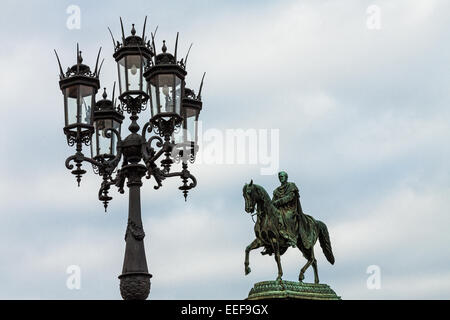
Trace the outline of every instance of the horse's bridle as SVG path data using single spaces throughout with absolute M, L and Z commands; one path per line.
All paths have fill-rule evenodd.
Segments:
M 255 224 L 256 222 L 253 218 L 256 214 L 257 218 L 260 214 L 260 213 L 256 207 L 255 211 L 256 212 L 251 214 L 252 220 Z
M 255 213 L 250 213 L 251 215 L 252 220 L 255 224 L 256 222 L 253 217 L 256 215 L 258 215 L 258 210 L 256 209 Z M 247 199 L 245 200 L 248 201 L 246 195 L 243 196 Z

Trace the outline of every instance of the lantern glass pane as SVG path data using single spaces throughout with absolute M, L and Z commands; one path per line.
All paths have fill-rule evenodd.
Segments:
M 108 119 L 95 120 L 95 137 L 92 142 L 93 152 L 93 157 L 102 155 L 115 156 L 116 154 L 117 143 L 117 139 L 116 135 L 112 132 L 108 131 L 111 137 L 111 138 L 106 137 L 106 132 L 108 128 L 113 128 L 119 131 L 120 129 L 120 123 L 116 121 Z
M 141 87 L 142 79 L 143 68 L 145 68 L 146 64 L 146 59 L 138 55 L 132 55 L 126 57 L 127 61 L 126 65 L 128 77 L 128 90 L 142 91 L 146 92 L 146 86 Z
M 66 125 L 77 124 L 78 106 L 77 102 L 78 98 L 78 92 L 79 86 L 75 85 L 76 86 L 69 87 L 65 89 L 66 107 Z
M 125 74 L 126 76 L 125 61 L 126 57 L 123 57 L 123 58 L 119 60 L 117 64 L 118 66 L 118 72 L 119 84 L 120 94 L 121 94 L 127 90 L 126 87 L 127 89 Z
M 111 128 L 112 126 L 112 120 L 101 120 L 98 122 L 99 126 L 98 134 L 99 138 L 99 153 L 102 154 L 110 154 L 112 153 L 111 146 L 111 138 L 106 137 L 106 129 Z
M 181 110 L 182 84 L 182 80 L 173 74 L 159 74 L 152 77 L 149 82 L 150 90 L 150 97 L 152 109 L 152 117 L 160 113 L 175 113 L 181 115 Z
M 117 152 L 117 136 L 112 131 L 111 133 L 111 155 L 115 156 Z M 120 129 L 121 125 L 120 123 L 116 121 L 112 121 L 113 128 L 117 130 L 119 133 L 120 135 Z
M 186 107 L 184 108 L 185 112 L 185 130 L 186 128 L 185 140 L 186 142 L 191 141 L 196 142 L 197 140 L 198 109 L 190 107 Z
M 158 86 L 157 91 L 158 89 L 157 99 L 159 100 L 160 108 L 160 112 L 175 112 L 174 97 L 175 79 L 174 75 L 170 74 L 159 74 L 158 77 Z
M 80 88 L 80 117 L 81 115 L 80 123 L 87 124 L 92 124 L 92 114 L 93 92 L 93 88 L 88 86 L 81 85 Z
M 158 78 L 156 77 L 152 78 L 152 79 L 149 84 L 150 86 L 150 92 L 149 97 L 150 95 L 151 112 L 151 116 L 157 115 L 159 113 L 159 109 L 158 100 L 159 96 L 157 96 L 158 80 Z
M 142 62 L 143 62 L 143 67 L 142 65 L 140 80 L 142 83 L 142 87 L 141 91 L 146 92 L 148 91 L 148 83 L 144 77 L 143 76 L 144 71 L 145 73 L 145 68 L 147 68 L 148 61 L 145 57 Z
M 93 139 L 93 143 L 92 144 L 95 151 L 94 150 L 94 155 L 97 156 L 101 155 L 105 153 L 108 153 L 106 149 L 108 148 L 109 139 L 105 137 L 105 134 L 104 129 L 108 127 L 109 121 L 107 120 L 101 119 L 103 120 L 96 120 L 95 123 L 95 139 Z
M 176 76 L 174 76 L 175 80 L 175 87 L 174 98 L 175 102 L 174 103 L 175 107 L 175 111 L 177 114 L 181 114 L 180 112 L 181 106 L 182 88 L 182 83 L 181 79 Z
M 186 134 L 185 133 L 185 128 L 184 123 L 179 129 L 174 131 L 171 138 L 174 143 L 178 145 L 178 144 L 182 144 L 184 143 Z

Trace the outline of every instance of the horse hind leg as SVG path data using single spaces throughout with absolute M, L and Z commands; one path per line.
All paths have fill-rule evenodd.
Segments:
M 307 259 L 307 262 L 300 271 L 299 276 L 299 282 L 301 282 L 305 279 L 304 274 L 311 264 L 313 263 L 314 257 L 312 249 L 313 248 L 307 250 L 303 250 L 305 251 L 303 254 L 306 259 Z
M 319 283 L 319 279 L 317 265 L 317 261 L 314 257 L 313 263 L 312 261 L 312 265 L 314 270 L 314 278 L 315 284 L 318 284 Z

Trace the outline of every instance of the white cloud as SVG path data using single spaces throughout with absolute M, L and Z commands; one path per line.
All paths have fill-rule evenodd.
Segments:
M 333 227 L 335 246 L 340 252 L 341 260 L 354 259 L 363 255 L 369 256 L 386 252 L 396 252 L 400 257 L 403 253 L 401 248 L 407 248 L 407 253 L 414 248 L 421 250 L 425 249 L 427 245 L 433 246 L 433 244 L 442 242 L 446 238 L 445 227 L 450 221 L 450 217 L 446 213 L 446 209 L 450 204 L 449 197 L 450 189 L 435 189 L 429 190 L 425 189 L 415 190 L 407 186 L 393 188 L 388 196 L 377 200 L 372 203 L 364 203 L 354 208 L 353 217 Z

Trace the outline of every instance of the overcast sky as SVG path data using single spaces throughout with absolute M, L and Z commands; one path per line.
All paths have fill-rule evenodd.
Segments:
M 444 0 L 238 1 L 128 1 L 122 2 L 78 1 L 1 1 L 0 95 L 3 120 L 0 130 L 0 284 L 0 299 L 120 299 L 117 276 L 121 273 L 125 244 L 128 198 L 114 191 L 107 215 L 97 197 L 100 180 L 89 168 L 79 189 L 63 161 L 75 151 L 67 146 L 63 132 L 63 102 L 53 49 L 57 49 L 64 69 L 75 63 L 77 41 L 83 52 L 84 62 L 93 66 L 99 46 L 105 59 L 100 86 L 110 88 L 117 77 L 108 25 L 117 39 L 120 35 L 119 15 L 123 18 L 127 34 L 134 22 L 139 34 L 146 14 L 150 31 L 158 28 L 157 50 L 164 40 L 172 51 L 176 34 L 180 30 L 179 51 L 183 56 L 192 41 L 194 45 L 189 58 L 187 83 L 197 90 L 203 71 L 207 72 L 203 93 L 203 129 L 225 133 L 226 129 L 279 130 L 279 166 L 299 188 L 304 211 L 328 225 L 336 263 L 331 267 L 317 245 L 316 254 L 321 281 L 330 285 L 344 299 L 450 299 L 450 170 L 449 158 L 450 122 L 450 3 Z M 142 189 L 142 210 L 149 272 L 153 274 L 150 299 L 244 299 L 255 282 L 276 279 L 275 259 L 253 251 L 250 258 L 252 273 L 244 277 L 244 249 L 254 238 L 252 218 L 243 210 L 242 185 L 252 179 L 270 193 L 278 184 L 277 174 L 261 175 L 262 164 L 219 164 L 197 163 L 190 167 L 198 179 L 198 187 L 191 191 L 186 203 L 178 189 L 179 179 L 166 181 L 160 190 L 153 190 L 154 181 L 146 180 Z M 305 261 L 298 250 L 290 248 L 282 258 L 285 280 L 296 280 Z M 81 267 L 81 290 L 68 290 L 66 268 L 72 264 Z M 80 29 L 67 28 L 68 6 L 77 4 L 81 11 Z M 381 289 L 369 289 L 367 267 L 377 265 L 381 273 Z M 371 4 L 380 10 L 379 30 L 367 27 Z M 311 268 L 306 274 L 306 282 L 314 281 Z

